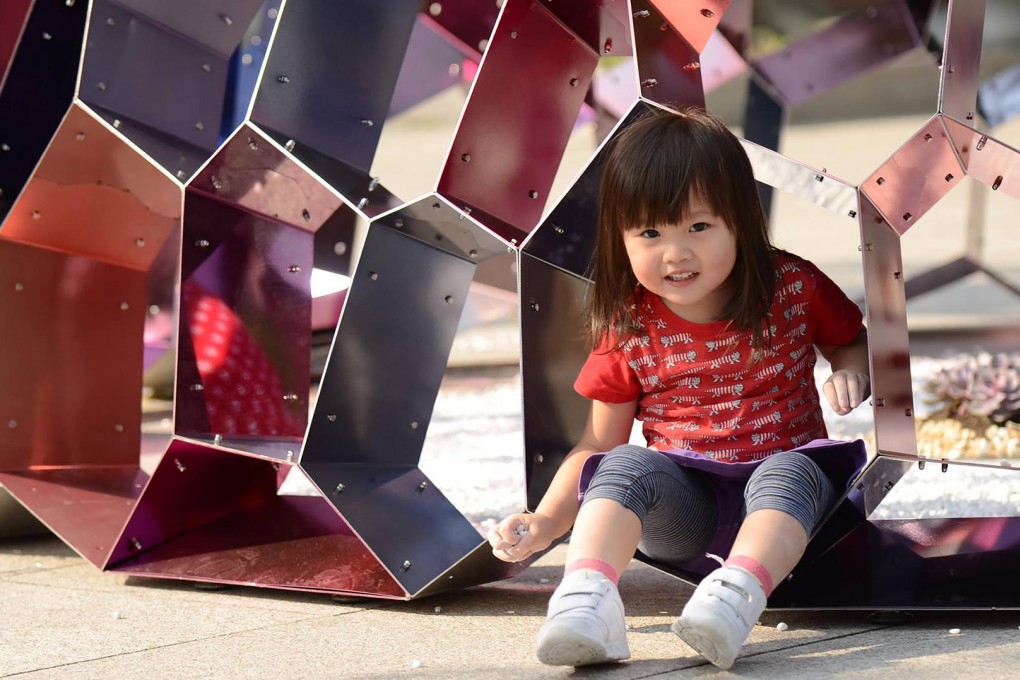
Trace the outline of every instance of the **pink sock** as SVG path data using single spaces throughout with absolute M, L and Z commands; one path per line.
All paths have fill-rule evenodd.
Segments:
M 767 569 L 759 562 L 753 558 L 741 555 L 729 557 L 725 562 L 724 566 L 732 565 L 740 568 L 750 573 L 761 585 L 766 597 L 771 595 L 773 588 L 772 578 Z
M 596 571 L 607 577 L 614 585 L 618 585 L 619 575 L 613 566 L 609 563 L 603 560 L 595 558 L 581 558 L 574 561 L 567 565 L 565 569 L 564 576 L 581 569 L 588 569 Z

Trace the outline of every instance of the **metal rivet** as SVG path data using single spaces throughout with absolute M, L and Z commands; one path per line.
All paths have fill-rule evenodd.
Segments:
M 369 201 L 368 198 L 362 198 L 357 205 L 358 210 L 364 209 L 367 205 Z
M 539 194 L 537 190 L 530 190 L 528 196 L 532 199 L 537 199 L 539 195 Z
M 120 304 L 120 309 L 123 311 L 127 311 L 130 307 L 128 302 L 124 301 L 123 300 Z
M 16 429 L 18 425 L 17 421 L 12 419 L 8 421 L 8 427 L 11 429 Z
M 223 181 L 214 175 L 211 179 L 211 184 L 214 189 L 218 191 L 222 189 L 223 185 Z
M 894 484 L 892 481 L 888 481 L 883 488 L 887 491 L 891 490 L 893 488 Z
M 557 234 L 561 234 L 565 233 L 565 232 L 564 228 L 560 225 L 556 223 L 552 223 L 554 224 L 552 225 L 554 230 Z
M 613 45 L 612 38 L 607 38 L 604 44 L 603 49 L 603 54 L 610 54 Z
M 139 237 L 135 239 L 135 243 L 136 247 L 141 248 L 145 246 L 145 242 L 144 238 Z
M 121 127 L 122 123 L 119 119 L 114 119 L 113 124 L 113 125 L 115 129 L 119 129 Z
M 944 473 L 948 472 L 949 466 L 948 462 L 943 462 L 941 466 L 941 471 Z
M 461 160 L 466 163 L 471 161 L 471 155 L 468 153 L 463 153 L 461 156 Z
M 912 214 L 909 212 L 907 212 L 902 215 L 904 221 L 910 221 L 912 218 Z
M 405 560 L 402 565 L 401 570 L 405 571 L 411 568 L 412 564 L 409 560 Z
M 645 18 L 649 16 L 650 14 L 651 13 L 647 10 L 641 10 L 634 12 L 633 15 L 636 18 Z
M 338 483 L 334 488 L 334 493 L 337 494 L 341 493 L 345 490 L 346 486 L 342 483 Z
M 370 119 L 365 118 L 359 121 L 362 126 L 366 127 L 370 127 L 374 126 L 374 122 Z
M 259 149 L 259 145 L 258 140 L 252 137 L 248 137 L 248 140 L 247 140 L 249 148 L 254 151 Z
M 228 26 L 232 25 L 233 21 L 231 17 L 227 15 L 221 13 L 220 17 L 223 22 Z
M 116 25 L 116 20 L 112 17 L 108 17 L 105 23 L 109 26 L 111 26 L 111 27 Z
M 885 182 L 885 178 L 883 177 L 879 177 L 878 179 L 877 177 L 876 183 L 881 186 L 882 184 L 883 186 Z
M 369 182 L 367 189 L 369 192 L 373 192 L 378 186 L 381 180 L 377 177 L 372 177 Z
M 334 422 L 338 419 L 337 418 L 336 414 L 328 414 L 326 419 L 330 422 Z
M 106 91 L 106 86 L 105 82 L 99 81 L 96 86 L 98 90 L 102 91 Z
M 923 460 L 919 460 L 918 463 L 918 469 L 923 470 L 925 467 L 925 461 Z
M 222 442 L 222 435 L 220 434 L 215 434 L 213 440 L 213 441 L 215 445 L 220 445 Z
M 290 82 L 290 80 L 288 76 L 281 74 L 276 77 L 277 82 L 284 84 L 286 84 Z
M 301 271 L 301 270 L 300 266 L 296 265 L 292 265 L 288 267 L 288 272 L 292 273 L 296 273 Z
M 419 425 L 418 421 L 410 421 L 409 426 L 412 429 L 416 429 L 420 426 Z
M 302 215 L 303 219 L 307 222 L 311 220 L 311 216 L 309 211 L 307 209 L 303 209 L 302 211 Z
M 139 539 L 132 537 L 130 540 L 130 545 L 134 550 L 138 551 L 142 550 L 143 546 Z
M 369 276 L 370 280 L 374 280 L 372 281 L 378 280 L 378 273 L 373 271 L 372 270 L 369 274 Z
M 287 450 L 286 454 L 286 458 L 288 462 L 289 462 L 293 461 L 295 454 L 296 453 L 292 450 Z
M 204 248 L 209 247 L 210 243 L 208 240 L 204 239 L 199 239 L 195 241 L 195 246 L 197 247 Z
M 295 146 L 295 140 L 291 139 L 287 141 L 285 145 L 285 149 L 289 152 L 294 150 Z
M 933 137 L 930 133 L 926 133 L 924 136 L 924 141 L 926 142 L 930 142 L 933 138 Z
M 402 219 L 398 218 L 394 220 L 394 224 L 395 228 L 401 228 L 404 226 L 404 222 Z
M 204 390 L 204 386 L 201 384 L 193 384 L 190 386 L 190 390 L 196 392 L 200 392 Z
M 653 87 L 657 85 L 657 79 L 653 78 L 649 78 L 641 81 L 641 87 L 645 88 L 649 88 Z
M 530 305 L 530 309 L 533 311 L 539 311 L 540 307 L 539 303 L 535 302 L 531 302 Z
M 912 417 L 912 409 L 908 407 L 904 409 L 904 415 L 908 417 Z
M 477 250 L 473 249 L 469 251 L 469 257 L 473 258 L 477 258 L 479 254 Z
M 119 433 L 122 433 L 124 430 L 124 425 L 120 423 L 116 423 L 114 426 L 114 430 Z
M 182 170 L 178 170 L 176 174 L 177 178 L 182 179 L 186 178 L 186 173 Z
M 293 402 L 298 400 L 298 395 L 294 393 L 288 393 L 282 396 L 284 401 L 289 401 Z
M 899 280 L 903 278 L 902 272 L 898 271 L 897 271 L 895 272 L 894 273 L 894 279 Z
M 886 403 L 884 398 L 876 399 L 876 406 L 879 407 L 884 407 Z
M 202 65 L 202 70 L 207 73 L 211 72 L 211 65 L 207 63 Z
M 1003 180 L 1003 176 L 999 175 L 995 180 L 992 185 L 992 189 L 994 190 L 998 190 Z
M 516 39 L 518 35 L 517 31 L 511 31 L 509 34 L 510 38 L 512 39 Z
M 34 219 L 40 219 L 41 217 L 41 212 L 36 210 L 32 211 L 31 216 Z
M 75 139 L 80 142 L 85 140 L 85 135 L 83 132 L 79 132 L 77 133 L 76 134 Z
M 186 470 L 186 466 L 182 463 L 180 459 L 176 458 L 175 457 L 174 462 L 177 468 L 180 472 L 184 472 Z
M 849 217 L 854 218 L 858 217 L 857 216 L 857 212 L 853 210 L 850 210 L 848 213 Z
M 20 282 L 16 282 L 14 286 L 15 291 L 21 292 L 24 288 L 23 284 Z
M 534 462 L 540 464 L 544 462 L 544 458 L 543 454 L 535 454 L 533 458 Z
M 452 295 L 449 295 L 445 296 L 444 300 L 447 304 L 451 304 L 453 301 L 453 297 Z
M 579 78 L 575 77 L 572 77 L 569 82 L 572 88 L 573 87 L 577 87 L 579 84 Z
M 711 18 L 714 17 L 714 12 L 710 9 L 705 8 L 700 10 L 701 15 L 707 18 Z
M 418 486 L 417 489 L 417 493 L 421 493 L 428 487 L 428 483 L 426 481 L 422 481 Z
M 987 136 L 982 136 L 978 142 L 975 149 L 979 151 L 982 150 L 987 142 L 988 138 Z

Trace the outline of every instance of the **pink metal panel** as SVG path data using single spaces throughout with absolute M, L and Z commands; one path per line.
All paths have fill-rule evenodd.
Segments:
M 959 182 L 965 172 L 941 116 L 935 116 L 930 120 L 888 160 L 861 185 L 862 191 L 871 199 L 897 232 L 903 234 L 924 214 Z
M 7 0 L 0 4 L 0 91 L 2 91 L 4 81 L 20 39 L 32 5 L 34 0 Z
M 1020 199 L 1020 151 L 949 118 L 943 119 L 955 145 L 968 175 L 998 191 Z
M 871 363 L 872 399 L 877 447 L 880 454 L 916 455 L 917 451 L 910 367 L 909 342 L 906 319 L 906 305 L 900 240 L 876 206 L 862 195 L 860 221 L 865 281 L 866 307 Z
M 716 32 L 708 42 L 700 57 L 702 83 L 706 93 L 711 91 L 748 70 L 748 64 L 728 39 L 724 37 L 721 32 Z
M 204 193 L 252 212 L 267 216 L 306 231 L 314 232 L 342 205 L 342 201 L 324 185 L 303 169 L 260 131 L 249 123 L 242 126 L 189 184 L 188 189 Z
M 528 233 L 537 224 L 599 56 L 539 3 L 532 0 L 507 0 L 465 109 L 439 183 L 439 192 L 457 205 L 475 208 L 521 233 Z M 491 228 L 500 229 L 477 213 L 472 215 Z M 526 93 L 507 84 L 520 82 Z
M 730 4 L 730 0 L 702 0 L 698 2 L 677 3 L 672 0 L 646 0 L 632 3 L 635 20 L 635 29 L 646 17 L 641 14 L 643 10 L 653 8 L 661 16 L 656 18 L 668 22 L 678 34 L 679 33 L 695 52 L 702 52 Z
M 41 466 L 138 464 L 141 414 L 140 402 L 143 355 L 142 335 L 146 296 L 145 273 L 0 238 L 0 319 L 6 320 L 0 343 L 0 470 Z
M 633 0 L 635 49 L 638 62 L 639 80 L 642 93 L 645 97 L 668 106 L 678 107 L 688 105 L 704 108 L 705 104 L 704 89 L 702 83 L 699 51 L 686 40 L 687 17 L 674 16 L 672 25 L 651 1 Z M 710 19 L 712 28 L 719 19 Z M 700 32 L 694 30 L 696 38 L 701 38 Z M 685 5 L 688 11 L 692 10 L 690 5 Z M 674 10 L 674 14 L 683 14 L 678 10 Z M 714 12 L 706 9 L 714 17 Z M 699 15 L 703 22 L 707 20 Z
M 628 13 L 628 3 L 615 0 L 586 0 L 582 2 L 555 2 L 547 0 L 540 5 L 552 13 L 573 33 L 593 50 L 602 54 L 616 56 L 627 56 L 633 54 L 630 42 L 630 17 Z M 533 8 L 541 4 L 538 2 L 532 2 Z
M 949 5 L 942 62 L 938 111 L 959 120 L 973 120 L 976 105 L 986 0 L 950 0 Z
M 172 179 L 141 156 L 76 102 L 70 109 L 34 175 L 10 213 L 3 229 L 5 237 L 140 270 L 148 269 L 167 239 L 180 226 L 181 190 Z
M 146 475 L 136 465 L 71 469 L 39 469 L 0 473 L 0 483 L 52 531 L 85 559 L 100 568 L 106 565 L 108 556 L 146 481 Z
M 844 16 L 832 26 L 755 62 L 756 70 L 771 83 L 787 103 L 794 104 L 803 101 L 886 62 L 909 50 L 922 45 L 912 18 L 900 1 L 868 7 Z

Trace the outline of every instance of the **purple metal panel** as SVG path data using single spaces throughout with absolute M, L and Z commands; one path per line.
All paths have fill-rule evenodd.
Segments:
M 239 208 L 265 216 L 277 222 L 283 222 L 301 230 L 315 232 L 344 204 L 336 195 L 283 152 L 260 131 L 247 124 L 240 128 L 189 184 L 189 191 L 203 193 L 220 201 L 234 204 Z
M 0 317 L 6 321 L 0 347 L 0 470 L 42 466 L 138 464 L 141 412 L 140 401 L 143 360 L 142 330 L 145 311 L 145 273 L 0 238 Z
M 739 51 L 719 32 L 715 32 L 708 42 L 700 57 L 702 83 L 706 94 L 748 70 L 748 64 L 740 55 Z
M 730 5 L 730 0 L 704 0 L 694 3 L 677 3 L 670 0 L 639 0 L 632 3 L 635 21 L 635 30 L 646 19 L 651 19 L 643 14 L 644 10 L 654 9 L 659 28 L 662 21 L 668 22 L 695 52 L 701 53 Z M 660 27 L 665 31 L 667 27 Z M 639 46 L 641 40 L 637 39 Z
M 30 10 L 34 0 L 8 0 L 0 5 L 0 92 L 2 92 L 4 81 L 29 15 Z
M 444 0 L 440 3 L 432 0 L 423 0 L 421 6 L 422 18 L 429 17 L 466 46 L 481 52 L 481 44 L 488 41 L 499 12 L 499 2 L 484 2 L 480 3 L 476 0 Z
M 960 181 L 965 173 L 941 116 L 935 115 L 909 140 L 901 147 L 861 185 L 862 191 L 870 198 L 896 231 L 902 235 Z
M 387 114 L 388 118 L 398 114 L 457 84 L 469 81 L 464 62 L 476 63 L 480 57 L 479 51 L 463 45 L 427 15 L 419 15 L 411 35 Z
M 954 143 L 968 175 L 995 190 L 1020 199 L 1020 151 L 982 133 L 946 117 L 944 122 Z
M 940 87 L 938 103 L 938 112 L 962 121 L 972 121 L 976 107 L 982 39 L 985 11 L 985 0 L 949 0 L 949 6 L 942 62 Z
M 148 269 L 167 239 L 179 228 L 181 191 L 174 182 L 76 103 L 70 109 L 47 152 L 4 225 L 3 236 L 140 270 Z
M 162 0 L 109 0 L 147 21 L 162 27 L 164 31 L 186 37 L 190 42 L 207 47 L 226 59 L 232 54 L 258 11 L 264 4 L 263 0 L 178 0 L 170 4 Z M 93 9 L 93 23 L 105 21 L 105 17 L 98 2 Z
M 0 483 L 54 533 L 89 562 L 101 568 L 105 565 L 123 526 L 148 477 L 136 466 L 102 466 L 74 469 L 39 469 L 0 473 Z
M 701 75 L 700 49 L 693 47 L 686 39 L 688 31 L 694 33 L 695 38 L 707 41 L 708 35 L 702 36 L 700 30 L 691 27 L 688 16 L 672 16 L 668 20 L 665 12 L 660 13 L 655 3 L 648 0 L 633 0 L 635 51 L 638 63 L 639 82 L 643 96 L 665 105 L 679 107 L 688 105 L 704 108 L 705 98 Z M 713 29 L 718 19 L 706 19 L 697 14 L 702 21 L 709 21 Z M 681 15 L 682 11 L 674 10 L 672 14 Z M 691 5 L 685 5 L 689 13 Z M 714 17 L 712 10 L 706 10 Z
M 1020 113 L 1020 62 L 997 73 L 983 82 L 978 89 L 977 98 L 979 111 L 988 124 L 993 128 L 1010 120 Z
M 537 224 L 599 56 L 535 0 L 507 0 L 470 96 L 439 183 L 439 192 L 456 204 L 479 209 L 525 234 Z M 526 83 L 528 96 L 521 96 L 520 89 L 506 85 L 516 82 Z M 491 228 L 499 228 L 474 214 Z
M 860 220 L 865 282 L 867 324 L 869 335 L 873 409 L 878 453 L 916 456 L 917 449 L 910 367 L 910 357 L 900 240 L 878 208 L 862 194 Z
M 794 104 L 806 100 L 851 78 L 878 66 L 922 44 L 909 11 L 898 1 L 868 7 L 846 15 L 830 27 L 755 62 L 756 71 L 770 82 L 788 103 Z
M 252 213 L 189 189 L 186 196 L 175 414 L 175 433 L 192 436 L 241 435 L 257 438 L 300 437 L 306 428 L 310 377 L 311 272 L 313 255 L 313 234 Z

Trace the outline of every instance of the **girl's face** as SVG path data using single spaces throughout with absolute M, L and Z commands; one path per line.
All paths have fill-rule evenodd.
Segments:
M 623 235 L 623 241 L 636 280 L 649 291 L 659 296 L 670 310 L 685 320 L 696 323 L 705 323 L 717 320 L 733 293 L 728 279 L 736 261 L 737 247 L 735 234 L 720 216 L 716 215 L 702 198 L 692 193 L 688 210 L 679 224 L 674 224 L 627 229 Z

